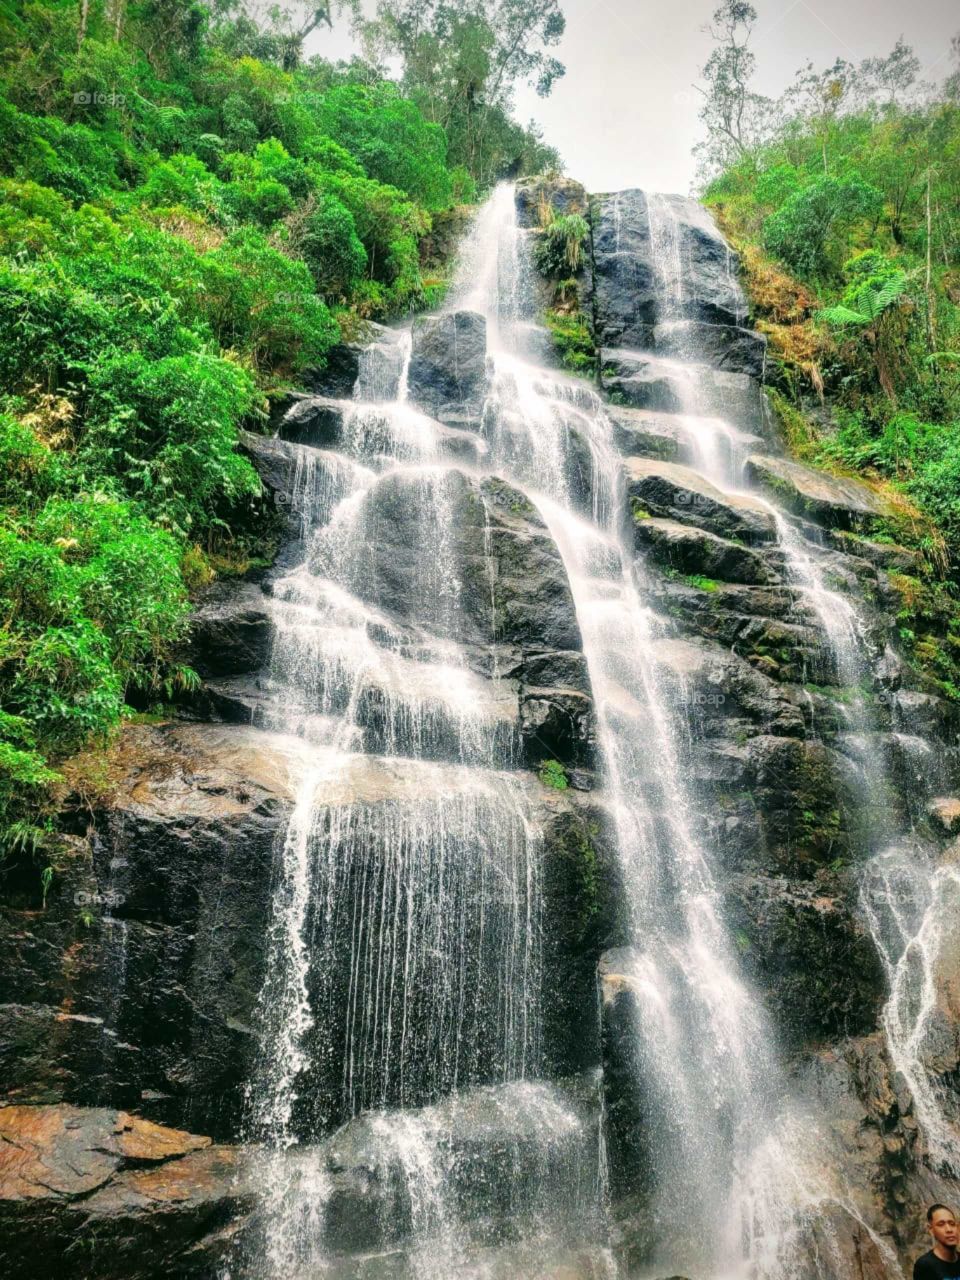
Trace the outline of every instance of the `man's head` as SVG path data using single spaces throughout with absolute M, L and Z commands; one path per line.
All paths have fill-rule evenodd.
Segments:
M 958 1225 L 953 1210 L 943 1204 L 933 1204 L 927 1211 L 927 1220 L 929 1229 L 935 1243 L 946 1250 L 956 1250 L 958 1243 Z

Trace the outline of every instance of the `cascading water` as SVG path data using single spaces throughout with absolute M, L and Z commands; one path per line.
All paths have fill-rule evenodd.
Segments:
M 806 539 L 800 526 L 770 501 L 765 503 L 774 518 L 786 579 L 815 618 L 823 636 L 832 679 L 847 697 L 838 705 L 847 731 L 839 736 L 860 773 L 866 838 L 876 853 L 866 865 L 861 895 L 864 913 L 886 971 L 890 992 L 882 1019 L 892 1064 L 908 1087 L 933 1167 L 956 1179 L 960 1173 L 960 1138 L 954 1109 L 930 1072 L 938 1009 L 937 970 L 939 957 L 955 943 L 949 921 L 959 882 L 954 866 L 932 867 L 928 857 L 897 832 L 890 812 L 888 766 L 876 744 L 878 724 L 871 688 L 873 683 L 867 627 L 855 599 L 827 586 L 822 547 Z M 688 364 L 676 384 L 685 426 L 694 434 L 696 453 L 705 474 L 730 492 L 742 491 L 742 460 L 730 446 L 730 424 L 701 414 L 705 404 L 713 405 L 710 370 L 700 363 L 696 327 L 688 323 L 688 300 L 684 294 L 683 242 L 675 201 L 654 195 L 648 202 L 653 261 L 658 268 L 660 322 L 655 333 Z M 896 714 L 896 699 L 888 694 L 885 698 Z
M 560 1203 L 586 1223 L 596 1217 L 597 1143 L 592 1120 L 546 1085 L 525 1084 L 541 1067 L 540 835 L 532 818 L 531 784 L 514 772 L 516 692 L 498 676 L 494 593 L 481 585 L 465 606 L 465 572 L 477 573 L 473 539 L 487 547 L 487 500 L 476 464 L 484 452 L 481 438 L 426 418 L 408 401 L 409 332 L 366 349 L 352 406 L 345 406 L 337 452 L 300 445 L 288 502 L 302 519 L 301 555 L 272 584 L 275 645 L 258 715 L 265 726 L 306 740 L 298 796 L 277 861 L 266 978 L 259 1001 L 260 1055 L 248 1093 L 248 1131 L 268 1152 L 256 1162 L 262 1191 L 261 1234 L 241 1272 L 264 1277 L 336 1274 L 338 1247 L 337 1125 L 360 1125 L 378 1178 L 411 1239 L 410 1274 L 432 1279 L 467 1272 L 469 1235 L 459 1226 L 464 1208 L 490 1196 L 483 1173 L 466 1180 L 455 1139 L 464 1108 L 443 1100 L 471 1099 L 482 1114 L 510 1115 L 493 1149 L 516 1162 L 514 1195 L 501 1212 L 570 1230 Z
M 832 1233 L 837 1213 L 858 1225 L 894 1280 L 898 1265 L 830 1171 L 828 1138 L 788 1087 L 764 1013 L 743 978 L 692 770 L 693 695 L 686 670 L 695 653 L 648 604 L 654 593 L 634 552 L 625 477 L 614 425 L 592 388 L 534 363 L 542 344 L 529 257 L 512 187 L 501 186 L 483 209 L 465 246 L 455 305 L 486 317 L 488 362 L 485 399 L 474 426 L 425 416 L 410 399 L 411 334 L 387 335 L 367 350 L 334 448 L 301 447 L 288 500 L 302 519 L 301 555 L 271 582 L 276 643 L 257 714 L 265 726 L 301 739 L 299 795 L 277 860 L 268 970 L 260 1000 L 261 1052 L 249 1093 L 249 1135 L 266 1146 L 260 1237 L 240 1274 L 261 1278 L 356 1274 L 339 1261 L 359 1248 L 395 1250 L 363 1275 L 545 1277 L 548 1240 L 592 1241 L 581 1275 L 613 1275 L 603 1242 L 604 1138 L 593 1110 L 539 1078 L 543 1070 L 543 868 L 535 786 L 522 771 L 515 691 L 500 648 L 492 485 L 510 485 L 508 504 L 531 503 L 560 556 L 574 604 L 594 702 L 603 799 L 619 854 L 627 937 L 604 981 L 631 993 L 643 1165 L 646 1263 L 721 1280 L 846 1280 L 847 1262 Z M 725 409 L 731 386 L 697 362 L 702 334 L 690 320 L 676 201 L 651 199 L 648 218 L 659 275 L 659 309 L 648 353 L 673 400 L 673 427 L 706 477 L 735 497 L 759 437 Z M 953 885 L 943 875 L 914 911 L 881 921 L 892 988 L 887 1035 L 926 1129 L 939 1101 L 912 1070 L 915 1034 L 932 1017 L 930 956 L 940 943 L 928 911 Z M 837 684 L 859 683 L 859 619 L 843 595 L 827 589 L 819 554 L 787 516 L 767 504 L 799 624 L 817 620 L 830 638 Z M 377 1245 L 358 1245 L 343 1204 L 355 1204 L 343 1179 L 360 1169 L 379 1197 Z M 463 1137 L 481 1116 L 483 1140 Z M 699 233 L 717 236 L 701 212 Z M 616 200 L 616 253 L 623 228 Z
M 649 1133 L 652 1230 L 650 1263 L 697 1270 L 708 1265 L 715 1276 L 841 1275 L 842 1260 L 830 1261 L 829 1237 L 822 1268 L 789 1261 L 808 1239 L 822 1205 L 842 1205 L 842 1192 L 817 1173 L 815 1128 L 788 1110 L 772 1040 L 760 1010 L 742 981 L 722 916 L 722 903 L 707 851 L 694 834 L 697 828 L 682 737 L 675 729 L 685 691 L 658 652 L 670 644 L 663 623 L 643 604 L 643 586 L 622 519 L 629 506 L 610 425 L 598 396 L 544 370 L 518 362 L 511 326 L 523 321 L 523 243 L 512 192 L 502 188 L 481 218 L 468 260 L 500 263 L 479 288 L 475 269 L 459 300 L 482 307 L 492 336 L 491 391 L 484 418 L 491 463 L 531 493 L 562 555 L 575 599 L 591 679 L 605 769 L 605 795 L 613 816 L 628 901 L 631 947 L 621 955 L 636 1005 L 640 1071 L 648 1106 L 642 1122 Z M 785 1190 L 768 1185 L 771 1171 L 789 1166 L 793 1178 Z M 587 469 L 592 501 L 585 512 L 580 491 Z M 514 264 L 514 275 L 504 276 L 503 263 Z

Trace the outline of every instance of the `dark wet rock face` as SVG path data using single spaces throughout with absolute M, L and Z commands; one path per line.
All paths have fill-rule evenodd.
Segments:
M 268 918 L 275 841 L 289 815 L 296 763 L 286 743 L 252 731 L 205 726 L 127 729 L 113 760 L 113 798 L 96 816 L 96 836 L 78 843 L 67 873 L 56 879 L 43 912 L 8 910 L 3 959 L 12 979 L 7 985 L 6 1049 L 13 1061 L 4 1079 L 10 1101 L 55 1101 L 132 1106 L 163 1122 L 190 1124 L 219 1135 L 235 1130 L 253 1037 L 252 1017 L 263 974 L 264 921 Z M 13 963 L 16 955 L 29 962 L 25 968 Z
M 744 374 L 757 379 L 763 379 L 766 362 L 766 337 L 758 332 L 734 325 L 714 324 L 691 320 L 663 321 L 655 327 L 653 338 L 655 349 L 664 355 L 710 365 L 714 369 Z
M 649 347 L 657 317 L 656 281 L 650 258 L 650 236 L 645 193 L 638 190 L 594 197 L 592 203 L 592 235 L 595 282 L 594 308 L 597 319 L 598 336 L 604 346 L 643 349 Z
M 458 311 L 442 315 L 418 318 L 413 325 L 413 345 L 409 374 L 410 399 L 442 421 L 478 413 L 483 401 L 486 378 L 486 322 L 482 316 L 468 311 Z

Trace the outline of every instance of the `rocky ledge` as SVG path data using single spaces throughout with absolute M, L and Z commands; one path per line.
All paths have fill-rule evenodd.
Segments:
M 245 1181 L 236 1148 L 213 1145 L 211 1138 L 163 1127 L 123 1111 L 58 1105 L 0 1107 L 0 1265 L 8 1280 L 46 1275 L 95 1275 L 106 1280 L 154 1280 L 162 1276 L 209 1276 L 230 1245 L 237 1218 L 252 1204 L 252 1190 Z

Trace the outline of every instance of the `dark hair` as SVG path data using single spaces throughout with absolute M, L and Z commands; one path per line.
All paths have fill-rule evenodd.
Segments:
M 936 1203 L 929 1207 L 926 1214 L 926 1219 L 928 1223 L 932 1222 L 933 1215 L 940 1210 L 944 1210 L 949 1213 L 953 1213 L 953 1211 L 950 1207 L 943 1204 Z

